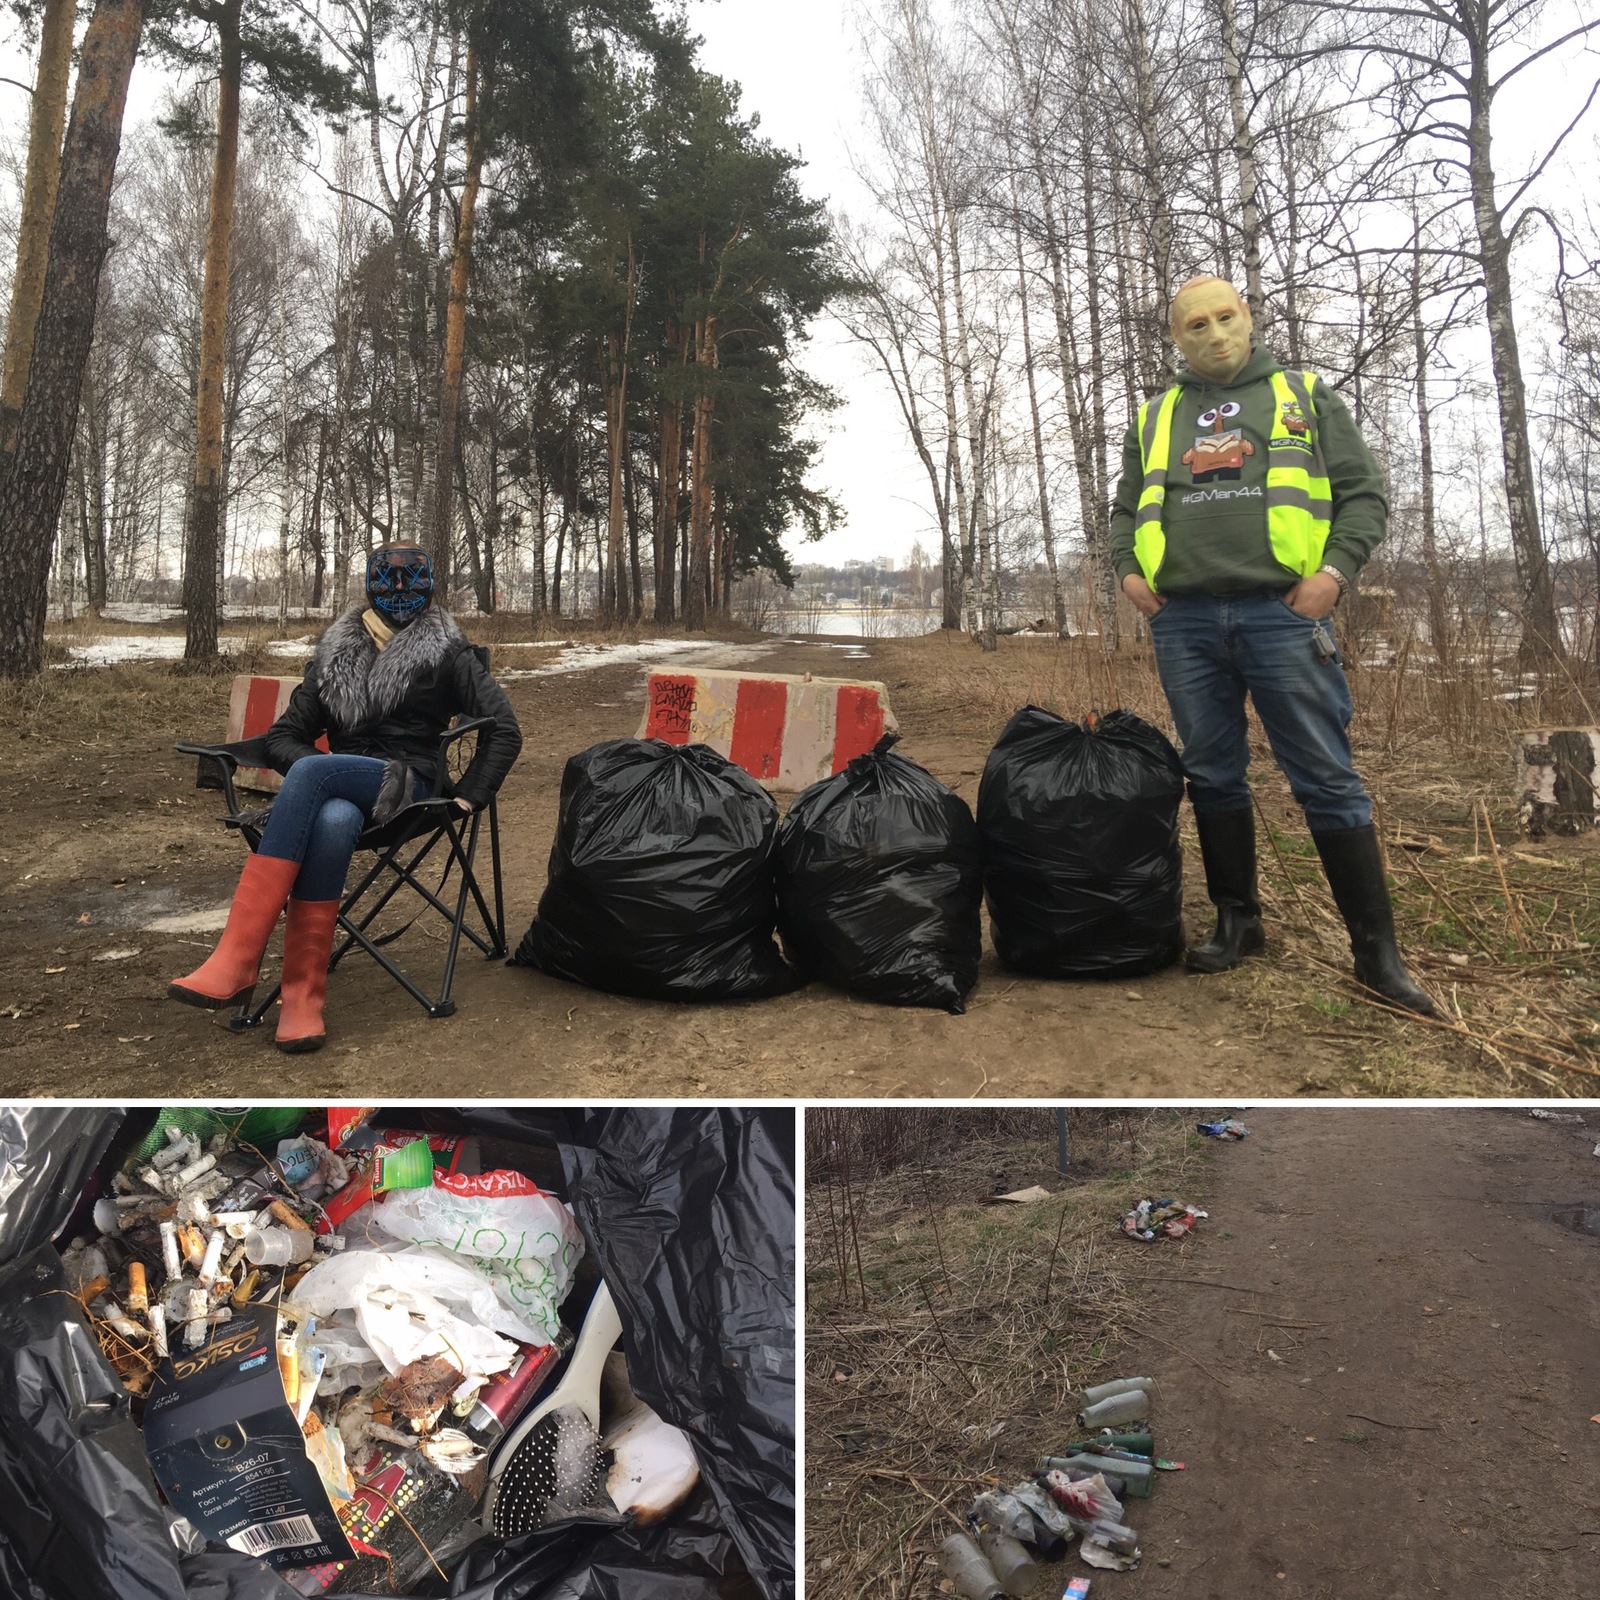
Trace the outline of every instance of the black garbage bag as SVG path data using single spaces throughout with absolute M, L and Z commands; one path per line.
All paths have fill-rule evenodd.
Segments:
M 688 1000 L 772 997 L 798 988 L 802 980 L 783 960 L 774 939 L 776 912 L 772 877 L 778 807 L 748 774 L 706 745 L 673 746 L 660 741 L 628 739 L 599 743 L 567 761 L 556 837 L 538 910 L 512 961 L 591 987 L 646 998 Z
M 988 758 L 980 786 L 977 816 L 983 851 L 985 888 L 996 950 L 1006 967 L 1040 977 L 1127 977 L 1165 967 L 1182 954 L 1182 855 L 1176 820 L 1184 785 L 1177 751 L 1160 731 L 1129 711 L 1115 711 L 1081 726 L 1030 705 L 1013 715 Z
M 665 1521 L 651 1528 L 575 1519 L 517 1540 L 479 1542 L 462 1557 L 448 1581 L 412 1591 L 486 1600 L 794 1600 L 793 1113 L 763 1109 L 634 1110 L 558 1114 L 493 1108 L 484 1130 L 558 1144 L 574 1210 L 619 1306 L 633 1387 L 662 1415 L 690 1433 L 705 1485 Z M 68 1293 L 53 1238 L 73 1213 L 81 1187 L 118 1131 L 119 1110 L 0 1106 L 0 1595 L 35 1600 L 298 1600 L 293 1589 L 261 1562 L 202 1539 L 162 1505 L 125 1390 L 102 1356 L 76 1300 Z M 468 1129 L 480 1120 L 475 1107 L 452 1116 Z
M 851 761 L 844 770 L 805 789 L 792 805 L 778 833 L 778 924 L 786 955 L 806 977 L 822 977 L 866 998 L 891 1004 L 934 1007 L 960 1014 L 977 977 L 981 948 L 982 868 L 976 824 L 966 803 L 921 767 L 891 749 L 899 735 L 887 733 L 872 751 Z

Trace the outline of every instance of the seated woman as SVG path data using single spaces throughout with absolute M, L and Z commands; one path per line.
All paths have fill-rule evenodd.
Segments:
M 436 775 L 439 740 L 456 715 L 495 718 L 494 732 L 479 737 L 473 761 L 450 792 L 464 812 L 482 808 L 497 790 L 521 750 L 521 735 L 509 701 L 448 613 L 432 604 L 432 567 L 426 551 L 405 545 L 378 549 L 369 557 L 365 604 L 354 606 L 328 628 L 286 710 L 266 735 L 271 763 L 286 775 L 257 850 L 246 862 L 218 948 L 196 971 L 169 984 L 170 997 L 211 1010 L 241 1004 L 253 992 L 266 943 L 287 903 L 278 1047 L 291 1053 L 315 1050 L 324 1043 L 323 1013 L 328 966 L 346 874 L 358 837 L 368 822 L 385 822 L 409 800 L 430 791 Z M 314 742 L 326 732 L 331 753 L 317 753 Z

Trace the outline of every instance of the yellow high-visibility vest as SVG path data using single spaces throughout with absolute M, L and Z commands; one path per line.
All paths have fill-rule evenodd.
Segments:
M 1269 440 L 1265 502 L 1269 537 L 1273 553 L 1284 566 L 1305 578 L 1321 566 L 1332 517 L 1331 487 L 1317 431 L 1313 389 L 1319 381 L 1311 371 L 1289 373 L 1279 370 L 1269 375 L 1274 397 L 1273 429 Z M 1166 538 L 1162 523 L 1175 408 L 1183 386 L 1174 386 L 1158 398 L 1144 402 L 1137 413 L 1143 477 L 1135 521 L 1134 550 L 1145 579 L 1154 590 L 1166 550 Z

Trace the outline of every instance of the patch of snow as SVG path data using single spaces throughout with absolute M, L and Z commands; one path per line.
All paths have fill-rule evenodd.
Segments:
M 82 643 L 67 645 L 68 662 L 55 664 L 58 669 L 86 666 L 107 666 L 137 661 L 183 659 L 185 639 L 175 635 L 129 635 L 92 638 Z M 246 641 L 225 636 L 219 639 L 219 651 L 223 654 L 237 654 L 244 648 Z
M 232 902 L 224 901 L 218 905 L 192 912 L 160 916 L 142 924 L 145 931 L 175 934 L 220 932 L 225 926 Z
M 686 639 L 655 639 L 634 643 L 566 645 L 555 659 L 535 667 L 504 670 L 496 674 L 503 680 L 525 679 L 582 672 L 621 665 L 646 665 L 673 658 L 679 665 L 705 667 L 738 664 L 767 653 L 777 642 L 739 645 Z

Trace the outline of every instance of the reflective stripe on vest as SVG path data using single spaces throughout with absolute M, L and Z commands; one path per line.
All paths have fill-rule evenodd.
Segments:
M 1274 557 L 1286 568 L 1305 577 L 1319 568 L 1332 522 L 1331 488 L 1317 430 L 1313 390 L 1318 379 L 1309 371 L 1290 374 L 1280 370 L 1269 375 L 1274 399 L 1273 427 L 1269 440 L 1265 499 L 1268 533 Z M 1137 415 L 1144 476 L 1135 519 L 1134 550 L 1141 569 L 1152 590 L 1165 555 L 1166 541 L 1162 520 L 1169 465 L 1173 417 L 1182 386 L 1173 386 L 1156 401 L 1145 401 Z M 1291 410 L 1307 421 L 1307 433 L 1301 436 L 1289 428 L 1287 420 Z

